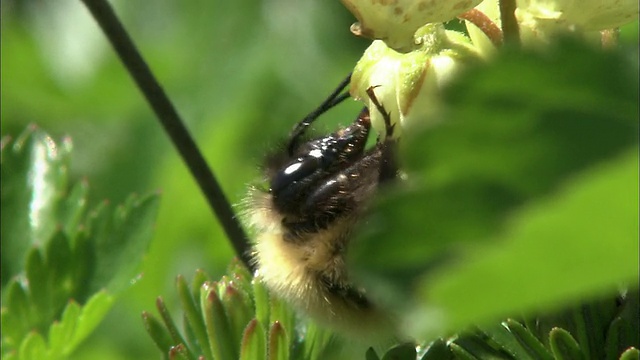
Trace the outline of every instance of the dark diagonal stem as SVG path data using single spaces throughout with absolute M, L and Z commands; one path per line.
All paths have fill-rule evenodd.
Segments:
M 515 46 L 520 46 L 520 39 L 519 26 L 516 17 L 515 12 L 517 7 L 516 0 L 499 0 L 500 17 L 501 21 L 504 41 L 507 44 Z
M 221 187 L 175 109 L 139 52 L 110 5 L 106 0 L 82 0 L 101 28 L 156 115 L 168 135 L 185 162 L 231 242 L 237 254 L 248 267 L 252 268 L 250 261 L 248 239 L 233 211 L 229 202 L 223 192 Z

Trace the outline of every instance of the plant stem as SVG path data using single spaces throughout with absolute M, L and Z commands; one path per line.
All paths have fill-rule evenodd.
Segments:
M 250 264 L 248 239 L 233 211 L 220 185 L 174 107 L 163 90 L 110 5 L 106 0 L 82 0 L 108 39 L 131 76 L 141 91 L 188 167 L 192 175 L 196 180 L 218 220 L 222 226 L 237 254 L 248 268 L 253 270 Z
M 482 12 L 476 9 L 472 9 L 468 11 L 459 15 L 458 14 L 458 18 L 468 21 L 475 25 L 477 27 L 490 39 L 494 46 L 498 48 L 502 46 L 503 40 L 503 34 L 501 29 L 488 17 Z
M 515 11 L 517 7 L 515 0 L 499 0 L 500 17 L 502 26 L 502 30 L 504 38 L 504 42 L 518 47 L 520 46 L 520 39 L 519 28 L 517 20 L 515 16 Z

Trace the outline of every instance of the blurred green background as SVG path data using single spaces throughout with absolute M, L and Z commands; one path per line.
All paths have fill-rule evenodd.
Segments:
M 225 237 L 199 191 L 146 103 L 82 3 L 76 0 L 38 1 L 34 0 L 2 1 L 2 117 L 1 134 L 16 136 L 31 122 L 58 138 L 69 135 L 73 141 L 72 178 L 88 178 L 92 205 L 103 199 L 119 204 L 132 192 L 143 194 L 158 191 L 162 193 L 161 207 L 154 240 L 144 264 L 142 279 L 121 297 L 106 319 L 74 355 L 78 359 L 126 359 L 156 358 L 160 355 L 143 328 L 140 315 L 143 310 L 153 310 L 156 296 L 162 296 L 177 313 L 174 279 L 180 273 L 191 279 L 194 269 L 201 268 L 215 278 L 222 274 L 232 254 Z M 338 1 L 183 1 L 154 0 L 149 2 L 113 1 L 116 11 L 190 129 L 233 204 L 240 203 L 248 184 L 259 176 L 259 165 L 265 151 L 277 147 L 277 139 L 284 139 L 293 124 L 314 108 L 352 68 L 370 41 L 356 38 L 348 31 L 353 18 Z M 352 102 L 332 111 L 327 118 L 326 126 L 329 130 L 336 123 L 349 123 L 360 107 Z

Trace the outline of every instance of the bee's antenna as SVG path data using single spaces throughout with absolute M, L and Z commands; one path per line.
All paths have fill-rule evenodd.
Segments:
M 109 3 L 105 0 L 82 0 L 105 34 L 123 63 L 150 105 L 198 184 L 233 246 L 237 255 L 249 269 L 254 270 L 249 253 L 249 241 L 221 187 L 177 112 L 139 52 Z
M 350 81 L 352 73 L 349 73 L 347 77 L 341 81 L 341 82 L 338 86 L 321 105 L 302 119 L 294 128 L 291 132 L 289 138 L 289 143 L 287 149 L 289 155 L 292 155 L 300 137 L 304 134 L 309 125 L 325 112 L 350 97 L 350 93 L 348 92 L 340 93 L 346 88 Z

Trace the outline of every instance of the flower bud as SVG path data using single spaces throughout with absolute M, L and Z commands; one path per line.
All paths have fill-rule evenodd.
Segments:
M 518 0 L 518 20 L 526 21 L 536 27 L 543 29 L 547 27 L 576 27 L 585 31 L 597 31 L 617 27 L 637 19 L 639 13 L 637 0 Z
M 417 0 L 376 1 L 366 0 L 342 0 L 343 4 L 354 14 L 358 22 L 352 25 L 351 30 L 356 35 L 384 41 L 388 47 L 403 52 L 410 51 L 413 46 L 414 35 L 417 29 L 428 23 L 438 23 L 450 20 L 479 4 L 482 0 L 433 0 L 429 1 Z
M 409 53 L 400 53 L 390 48 L 382 41 L 374 41 L 357 64 L 352 75 L 350 92 L 353 97 L 363 101 L 370 110 L 372 125 L 381 134 L 385 134 L 385 125 L 383 115 L 378 111 L 367 93 L 368 89 L 372 87 L 376 98 L 389 114 L 392 124 L 401 124 L 394 128 L 394 137 L 400 136 L 402 129 L 412 122 L 428 125 L 438 107 L 438 90 L 463 64 L 480 59 L 479 55 L 467 37 L 460 33 L 445 30 L 443 24 L 427 24 L 417 31 L 414 38 L 415 48 Z
M 519 24 L 522 43 L 526 46 L 545 44 L 556 34 L 564 32 L 578 33 L 588 39 L 593 38 L 594 42 L 600 40 L 600 30 L 611 29 L 638 19 L 638 1 L 623 0 L 517 0 L 516 18 Z M 468 32 L 473 42 L 485 54 L 490 54 L 496 49 L 483 33 L 473 24 L 466 22 Z M 500 27 L 501 22 L 498 7 L 498 0 L 486 0 L 476 7 Z

